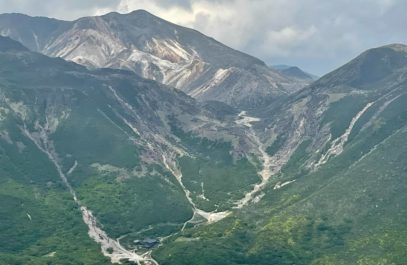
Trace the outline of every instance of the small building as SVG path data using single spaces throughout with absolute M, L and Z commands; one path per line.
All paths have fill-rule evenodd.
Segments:
M 134 240 L 133 242 L 138 246 L 140 246 L 147 249 L 152 248 L 158 245 L 161 242 L 158 239 L 146 238 L 142 240 Z

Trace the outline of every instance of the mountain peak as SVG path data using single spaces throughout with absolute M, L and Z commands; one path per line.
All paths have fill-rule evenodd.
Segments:
M 139 9 L 132 11 L 129 13 L 127 14 L 136 15 L 152 16 L 154 16 L 154 15 L 146 10 L 142 9 Z
M 0 52 L 19 51 L 28 51 L 28 49 L 20 43 L 11 39 L 12 38 L 0 36 Z
M 153 16 L 154 18 L 154 15 L 147 11 L 143 9 L 138 9 L 126 13 L 122 13 L 115 11 L 110 12 L 100 16 L 106 16 L 124 16 L 128 15 L 137 16 Z
M 397 74 L 402 69 L 407 69 L 407 46 L 402 44 L 391 44 L 370 49 L 361 54 L 348 63 L 320 79 L 319 84 L 345 84 L 351 86 L 371 88 L 373 84 L 389 78 L 394 78 L 393 74 Z
M 393 43 L 395 44 L 391 44 L 383 46 L 382 48 L 389 48 L 395 51 L 399 52 L 403 52 L 407 53 L 407 45 L 399 43 Z
M 390 44 L 377 47 L 369 49 L 364 52 L 358 57 L 356 59 L 360 57 L 361 58 L 365 57 L 364 56 L 373 54 L 385 56 L 387 54 L 396 52 L 397 53 L 401 52 L 402 53 L 407 53 L 407 45 L 399 43 L 392 43 L 394 44 Z
M 102 18 L 106 18 L 123 19 L 123 18 L 130 19 L 149 20 L 162 20 L 162 19 L 143 9 L 137 9 L 139 10 L 135 10 L 128 13 L 111 12 L 101 16 Z

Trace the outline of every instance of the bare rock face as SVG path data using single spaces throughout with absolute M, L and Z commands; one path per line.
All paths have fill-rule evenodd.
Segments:
M 178 26 L 156 17 L 145 11 L 140 10 L 127 14 L 110 13 L 99 17 L 85 17 L 71 22 L 13 14 L 0 15 L 0 34 L 15 39 L 32 50 L 49 56 L 60 57 L 90 67 L 105 67 L 131 70 L 143 77 L 154 80 L 175 87 L 200 100 L 217 100 L 236 106 L 254 106 L 265 101 L 289 94 L 304 86 L 304 82 L 300 82 L 266 66 L 261 60 L 230 48 L 194 30 Z

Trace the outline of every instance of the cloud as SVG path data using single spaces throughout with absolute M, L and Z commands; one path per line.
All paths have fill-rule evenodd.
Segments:
M 110 11 L 129 12 L 136 9 L 144 9 L 171 22 L 196 29 L 232 47 L 256 56 L 271 64 L 285 63 L 298 65 L 314 73 L 319 74 L 325 73 L 354 57 L 365 49 L 393 42 L 402 42 L 407 43 L 407 36 L 405 28 L 407 24 L 407 1 L 401 0 L 337 0 L 333 1 L 311 0 L 156 0 L 43 0 L 40 7 L 34 0 L 14 0 L 7 3 L 0 4 L 0 12 L 21 12 L 33 15 L 43 15 L 67 19 L 72 19 L 87 15 L 99 15 Z
M 43 0 L 39 1 L 33 0 L 14 0 L 10 1 L 2 0 L 0 3 L 0 13 L 9 13 L 11 12 L 28 14 L 34 16 L 43 16 L 54 17 L 56 18 L 70 20 L 85 16 L 93 15 L 102 9 L 111 11 L 116 8 L 120 2 L 120 0 L 68 0 L 70 1 L 62 0 Z

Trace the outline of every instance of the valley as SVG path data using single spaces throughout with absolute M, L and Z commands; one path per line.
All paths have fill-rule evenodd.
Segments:
M 406 259 L 407 236 L 407 145 L 407 45 L 395 44 L 369 49 L 337 69 L 319 78 L 294 67 L 284 66 L 275 69 L 256 58 L 228 47 L 194 30 L 178 26 L 139 9 L 128 14 L 111 13 L 69 21 L 13 14 L 0 14 L 0 104 L 0 241 L 0 265 L 28 264 L 77 265 L 135 264 L 140 265 L 240 265 L 348 265 L 403 265 Z

